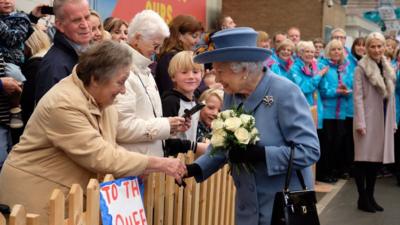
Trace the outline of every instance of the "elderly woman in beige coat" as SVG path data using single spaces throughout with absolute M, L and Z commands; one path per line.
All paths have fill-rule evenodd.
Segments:
M 376 178 L 376 174 L 381 164 L 394 163 L 394 134 L 397 127 L 395 117 L 395 98 L 394 94 L 395 84 L 395 74 L 390 62 L 384 57 L 385 41 L 384 36 L 376 31 L 367 36 L 366 43 L 367 55 L 360 60 L 356 69 L 353 88 L 354 94 L 354 125 L 353 132 L 355 148 L 355 164 L 354 175 L 359 195 L 358 204 L 358 209 L 368 212 L 384 211 L 382 207 L 376 203 L 374 196 L 374 190 Z
M 0 202 L 10 205 L 19 204 L 25 205 L 27 212 L 41 214 L 41 224 L 47 224 L 49 208 L 48 202 L 52 191 L 57 188 L 67 194 L 72 184 L 76 183 L 85 188 L 90 178 L 95 178 L 100 174 L 110 173 L 117 177 L 145 174 L 152 172 L 165 172 L 180 181 L 181 174 L 186 172 L 185 165 L 176 159 L 148 156 L 126 150 L 116 144 L 117 111 L 112 104 L 116 96 L 125 92 L 124 84 L 129 74 L 132 58 L 130 51 L 126 46 L 112 41 L 105 41 L 81 54 L 78 64 L 70 75 L 58 83 L 41 99 L 27 124 L 26 128 L 19 142 L 10 153 L 4 165 L 0 175 Z

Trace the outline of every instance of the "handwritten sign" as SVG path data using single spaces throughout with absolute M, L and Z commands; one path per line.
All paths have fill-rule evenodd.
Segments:
M 147 225 L 147 223 L 138 180 L 136 177 L 127 177 L 116 180 L 107 182 L 100 184 L 100 206 L 101 214 L 103 225 Z

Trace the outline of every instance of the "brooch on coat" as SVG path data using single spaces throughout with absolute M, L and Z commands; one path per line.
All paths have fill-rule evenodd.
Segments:
M 273 104 L 274 100 L 273 101 L 273 96 L 268 95 L 263 98 L 263 103 L 268 106 L 271 106 Z

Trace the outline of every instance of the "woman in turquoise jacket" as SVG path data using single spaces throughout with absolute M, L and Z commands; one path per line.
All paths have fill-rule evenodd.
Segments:
M 288 78 L 298 85 L 305 96 L 307 101 L 311 107 L 316 107 L 316 116 L 317 122 L 316 127 L 321 130 L 323 126 L 323 106 L 322 101 L 319 90 L 322 75 L 320 75 L 317 66 L 317 62 L 314 57 L 315 47 L 311 41 L 300 41 L 297 46 L 298 54 L 299 57 L 296 58 L 295 62 L 291 68 Z
M 395 61 L 396 81 L 395 95 L 396 101 L 396 122 L 398 127 L 399 127 L 400 117 L 400 49 L 398 49 L 396 53 Z M 395 165 L 394 172 L 396 176 L 397 180 L 397 185 L 400 186 L 400 133 L 399 128 L 395 134 Z
M 294 47 L 295 47 L 292 41 L 288 39 L 286 39 L 280 43 L 277 47 L 276 49 L 276 53 L 277 57 L 275 59 L 275 63 L 271 65 L 271 69 L 275 74 L 288 78 L 289 73 L 290 69 L 293 64 L 293 57 Z
M 348 178 L 350 173 L 350 169 L 354 159 L 354 152 L 353 129 L 353 117 L 354 111 L 353 94 L 354 93 L 350 92 L 346 99 L 347 102 L 346 107 L 345 132 L 345 145 L 344 166 L 343 177 Z M 350 73 L 344 79 L 345 84 L 349 89 L 353 89 L 354 72 L 359 60 L 366 54 L 365 45 L 365 37 L 359 37 L 354 40 L 351 48 L 351 52 L 347 55 L 347 59 L 349 63 L 348 69 Z
M 345 81 L 349 75 L 349 64 L 345 57 L 343 44 L 338 40 L 335 39 L 330 41 L 326 47 L 325 54 L 326 52 L 325 58 L 320 61 L 318 67 L 321 70 L 327 70 L 321 81 L 320 90 L 324 109 L 323 114 L 324 119 L 323 124 L 323 128 L 321 144 L 321 158 L 317 165 L 317 180 L 331 183 L 337 181 L 337 177 L 341 176 L 343 172 L 344 158 L 344 145 L 345 125 L 347 98 L 352 89 L 346 85 Z

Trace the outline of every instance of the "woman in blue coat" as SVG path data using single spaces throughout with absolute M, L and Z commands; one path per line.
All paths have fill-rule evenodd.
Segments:
M 289 73 L 290 69 L 293 64 L 293 55 L 295 47 L 293 43 L 290 39 L 286 39 L 280 43 L 277 47 L 276 50 L 276 54 L 277 56 L 275 60 L 275 63 L 271 65 L 271 69 L 275 74 L 288 78 Z
M 339 40 L 334 39 L 330 41 L 326 47 L 324 59 L 320 60 L 318 68 L 323 69 L 328 68 L 324 76 L 321 80 L 321 89 L 320 91 L 323 103 L 324 110 L 323 115 L 324 118 L 323 125 L 321 152 L 321 158 L 317 165 L 317 180 L 330 183 L 336 182 L 338 177 L 343 173 L 344 158 L 344 138 L 345 132 L 344 123 L 346 115 L 347 98 L 352 89 L 345 84 L 345 80 L 349 74 L 348 62 L 345 59 L 344 48 Z
M 256 48 L 256 32 L 251 28 L 237 28 L 217 32 L 213 37 L 216 49 L 196 56 L 193 60 L 198 63 L 212 63 L 216 73 L 217 80 L 223 84 L 225 93 L 223 109 L 231 109 L 241 104 L 245 111 L 251 113 L 255 118 L 256 126 L 260 134 L 260 141 L 255 145 L 249 145 L 246 150 L 235 149 L 227 154 L 219 152 L 211 156 L 210 149 L 192 164 L 187 165 L 188 172 L 187 177 L 194 176 L 197 182 L 205 180 L 228 162 L 235 163 L 250 163 L 255 168 L 253 172 L 239 171 L 233 166 L 231 173 L 237 190 L 236 195 L 236 225 L 270 225 L 274 197 L 275 193 L 282 190 L 288 165 L 291 144 L 295 145 L 294 169 L 300 169 L 305 179 L 306 184 L 311 190 L 313 186 L 313 181 L 311 165 L 319 159 L 319 144 L 314 124 L 311 117 L 308 103 L 298 87 L 292 82 L 276 75 L 262 66 L 263 61 L 271 54 L 269 50 Z M 301 190 L 300 184 L 294 172 L 291 181 L 291 190 Z
M 305 96 L 310 107 L 316 107 L 317 113 L 317 122 L 316 126 L 318 129 L 322 129 L 323 123 L 323 106 L 319 90 L 320 86 L 320 82 L 323 75 L 319 71 L 317 66 L 317 62 L 314 57 L 315 49 L 314 44 L 310 41 L 300 41 L 297 46 L 298 57 L 296 58 L 295 62 L 290 71 L 289 78 L 291 80 L 298 85 Z M 326 72 L 326 68 L 325 71 L 321 72 Z

